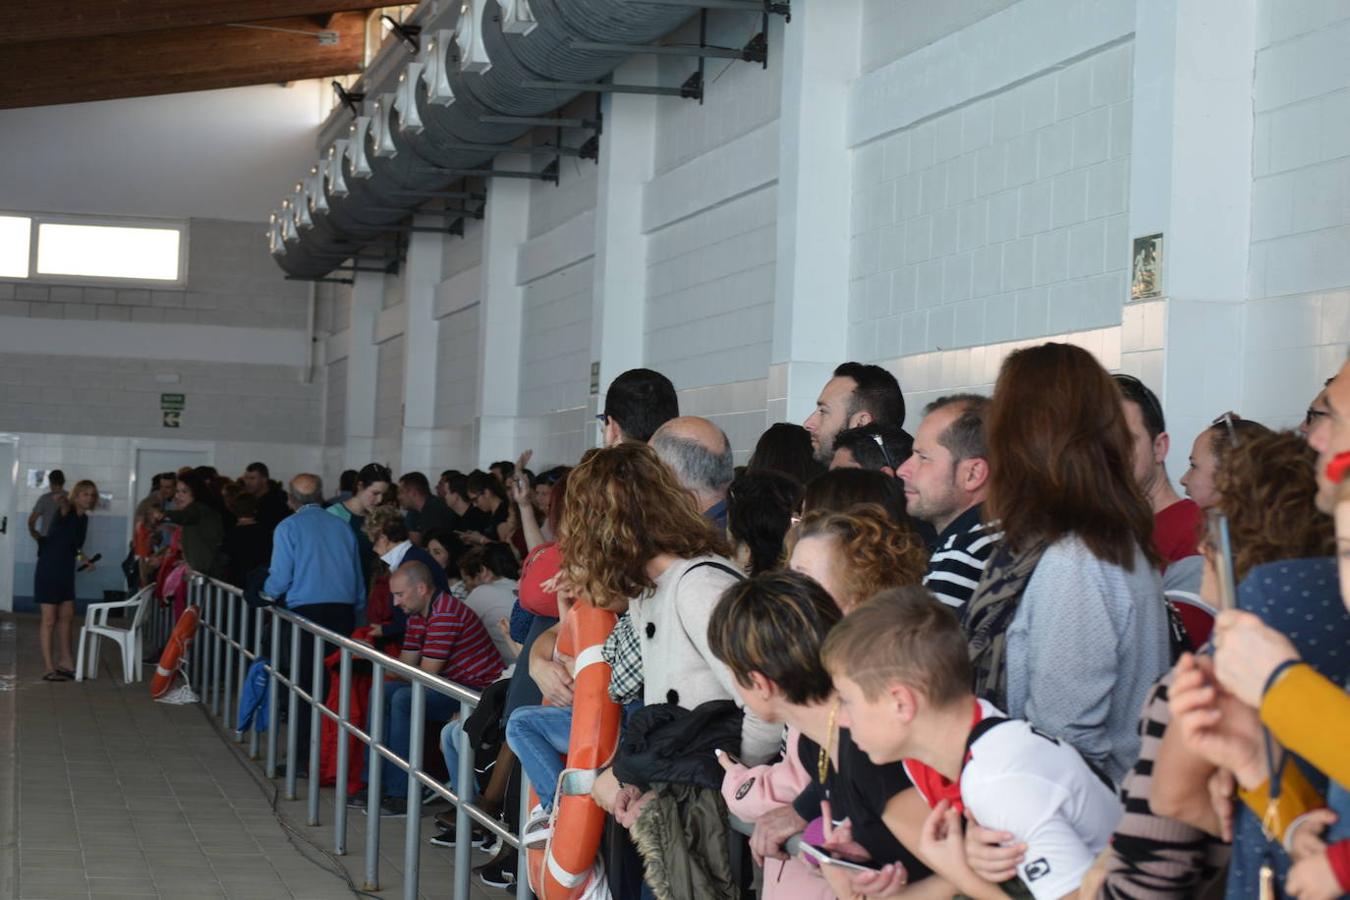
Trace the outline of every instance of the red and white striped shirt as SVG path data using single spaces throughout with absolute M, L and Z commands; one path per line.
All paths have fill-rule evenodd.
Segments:
M 403 652 L 417 652 L 424 658 L 448 661 L 440 674 L 443 678 L 474 689 L 481 689 L 496 680 L 505 667 L 500 655 L 478 616 L 460 600 L 447 593 L 440 593 L 431 603 L 426 614 L 409 616 L 402 648 Z

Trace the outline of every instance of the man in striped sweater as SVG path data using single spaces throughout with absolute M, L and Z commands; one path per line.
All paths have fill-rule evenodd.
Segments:
M 943 603 L 959 611 L 973 594 L 999 535 L 983 522 L 981 506 L 985 497 L 989 471 L 983 435 L 984 417 L 989 398 L 971 394 L 958 394 L 939 398 L 926 408 L 925 415 L 915 435 L 913 452 L 896 473 L 903 481 L 909 515 L 930 524 L 939 533 L 923 584 Z
M 465 604 L 447 592 L 436 591 L 430 570 L 421 562 L 409 562 L 399 567 L 390 577 L 390 589 L 394 603 L 408 616 L 400 661 L 474 690 L 481 690 L 496 680 L 504 668 L 503 660 L 478 616 Z M 385 681 L 385 711 L 384 741 L 390 750 L 406 760 L 409 755 L 411 717 L 411 685 L 404 680 Z M 383 759 L 381 815 L 400 816 L 406 814 L 407 773 Z M 428 722 L 446 722 L 458 715 L 459 701 L 438 692 L 425 691 L 425 716 Z M 353 805 L 364 806 L 366 795 L 362 793 L 352 797 Z

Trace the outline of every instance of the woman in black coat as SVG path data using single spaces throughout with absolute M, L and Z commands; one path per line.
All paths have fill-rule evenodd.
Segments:
M 89 511 L 98 503 L 98 487 L 91 481 L 81 479 L 61 501 L 40 550 L 35 573 L 34 595 L 41 609 L 40 641 L 47 681 L 68 681 L 74 677 L 73 628 L 75 602 L 75 577 L 77 565 L 84 563 L 82 551 L 87 532 Z

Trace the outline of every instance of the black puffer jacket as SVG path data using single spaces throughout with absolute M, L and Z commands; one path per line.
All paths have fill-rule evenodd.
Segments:
M 743 712 L 729 699 L 705 702 L 691 711 L 668 703 L 646 706 L 633 714 L 626 726 L 613 767 L 615 775 L 620 781 L 646 789 L 655 783 L 684 784 L 720 790 L 724 773 L 712 750 L 719 748 L 732 755 L 739 755 Z

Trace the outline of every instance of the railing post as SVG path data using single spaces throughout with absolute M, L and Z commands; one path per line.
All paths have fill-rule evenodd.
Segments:
M 263 608 L 259 607 L 254 613 L 253 647 L 255 660 L 263 658 L 262 635 L 263 626 L 265 619 L 265 613 Z M 251 758 L 257 760 L 259 753 L 259 731 L 257 719 L 255 718 L 253 727 L 250 731 L 249 740 L 249 753 Z M 248 677 L 246 672 L 244 677 Z
M 201 594 L 203 606 L 200 611 L 199 626 L 199 640 L 202 650 L 200 677 L 200 694 L 201 702 L 206 709 L 211 710 L 211 669 L 214 652 L 211 630 L 212 614 L 214 607 L 214 597 L 212 588 L 203 578 L 201 582 Z
M 370 738 L 367 780 L 366 841 L 365 854 L 366 880 L 362 890 L 379 891 L 379 854 L 381 818 L 380 809 L 382 794 L 382 759 L 377 748 L 384 740 L 384 670 L 378 663 L 373 663 L 372 671 L 371 696 L 369 706 Z
M 286 758 L 285 796 L 286 800 L 296 800 L 298 795 L 296 791 L 297 773 L 298 714 L 299 700 L 297 693 L 299 681 L 301 628 L 293 621 L 290 625 L 291 636 L 290 643 L 290 668 L 289 677 Z
M 530 796 L 531 786 L 522 766 L 518 761 L 515 765 L 515 772 L 520 781 L 519 791 L 518 836 L 522 836 L 531 811 Z M 528 855 L 522 846 L 517 853 L 516 892 L 517 900 L 532 900 L 534 894 L 529 885 Z
M 405 826 L 405 851 L 403 881 L 405 900 L 419 900 L 420 843 L 420 832 L 422 783 L 414 774 L 422 768 L 422 752 L 425 733 L 425 686 L 419 681 L 413 680 L 411 686 L 409 748 L 407 760 L 409 766 Z M 466 831 L 463 839 L 466 843 L 469 835 Z
M 469 897 L 471 868 L 471 839 L 473 823 L 468 811 L 476 793 L 475 788 L 472 744 L 466 731 L 461 727 L 458 731 L 457 741 L 458 763 L 455 772 L 449 773 L 460 801 L 456 808 L 456 836 L 453 895 L 456 900 L 465 900 Z M 461 704 L 459 715 L 461 724 L 467 720 L 470 710 Z
M 212 582 L 210 587 L 213 597 L 213 633 L 212 706 L 213 714 L 219 717 L 221 713 L 223 686 L 223 657 L 226 647 L 223 637 L 222 623 L 225 594 L 219 586 Z
M 310 694 L 310 738 L 308 752 L 308 825 L 319 826 L 320 784 L 320 752 L 322 732 L 320 706 L 318 701 L 324 662 L 324 643 L 321 635 L 316 632 L 313 636 L 313 657 L 311 671 Z
M 277 734 L 279 719 L 279 705 L 277 676 L 280 666 L 280 617 L 274 614 L 271 617 L 271 659 L 269 667 L 268 699 L 269 709 L 265 774 L 269 779 L 275 777 L 277 765 Z
M 242 647 L 242 634 L 239 643 L 241 648 L 236 650 L 234 644 L 237 625 L 238 607 L 242 597 L 227 591 L 226 596 L 226 643 L 224 718 L 227 729 L 236 743 L 242 742 L 243 735 L 237 728 L 236 698 L 242 695 L 242 678 L 245 668 Z M 236 654 L 239 654 L 239 673 L 236 677 Z
M 205 640 L 205 635 L 201 634 L 193 643 L 189 667 L 193 677 L 193 681 L 200 696 L 205 697 L 205 686 L 203 680 L 204 658 L 206 653 Z M 202 579 L 194 577 L 190 579 L 189 594 L 189 602 L 197 607 L 199 618 L 199 632 L 205 624 L 204 615 L 206 607 L 202 586 Z
M 349 736 L 343 725 L 349 722 L 350 715 L 352 658 L 350 649 L 343 647 L 340 652 L 339 725 L 336 761 L 334 830 L 334 852 L 338 855 L 346 855 L 347 823 L 347 784 L 349 777 Z

